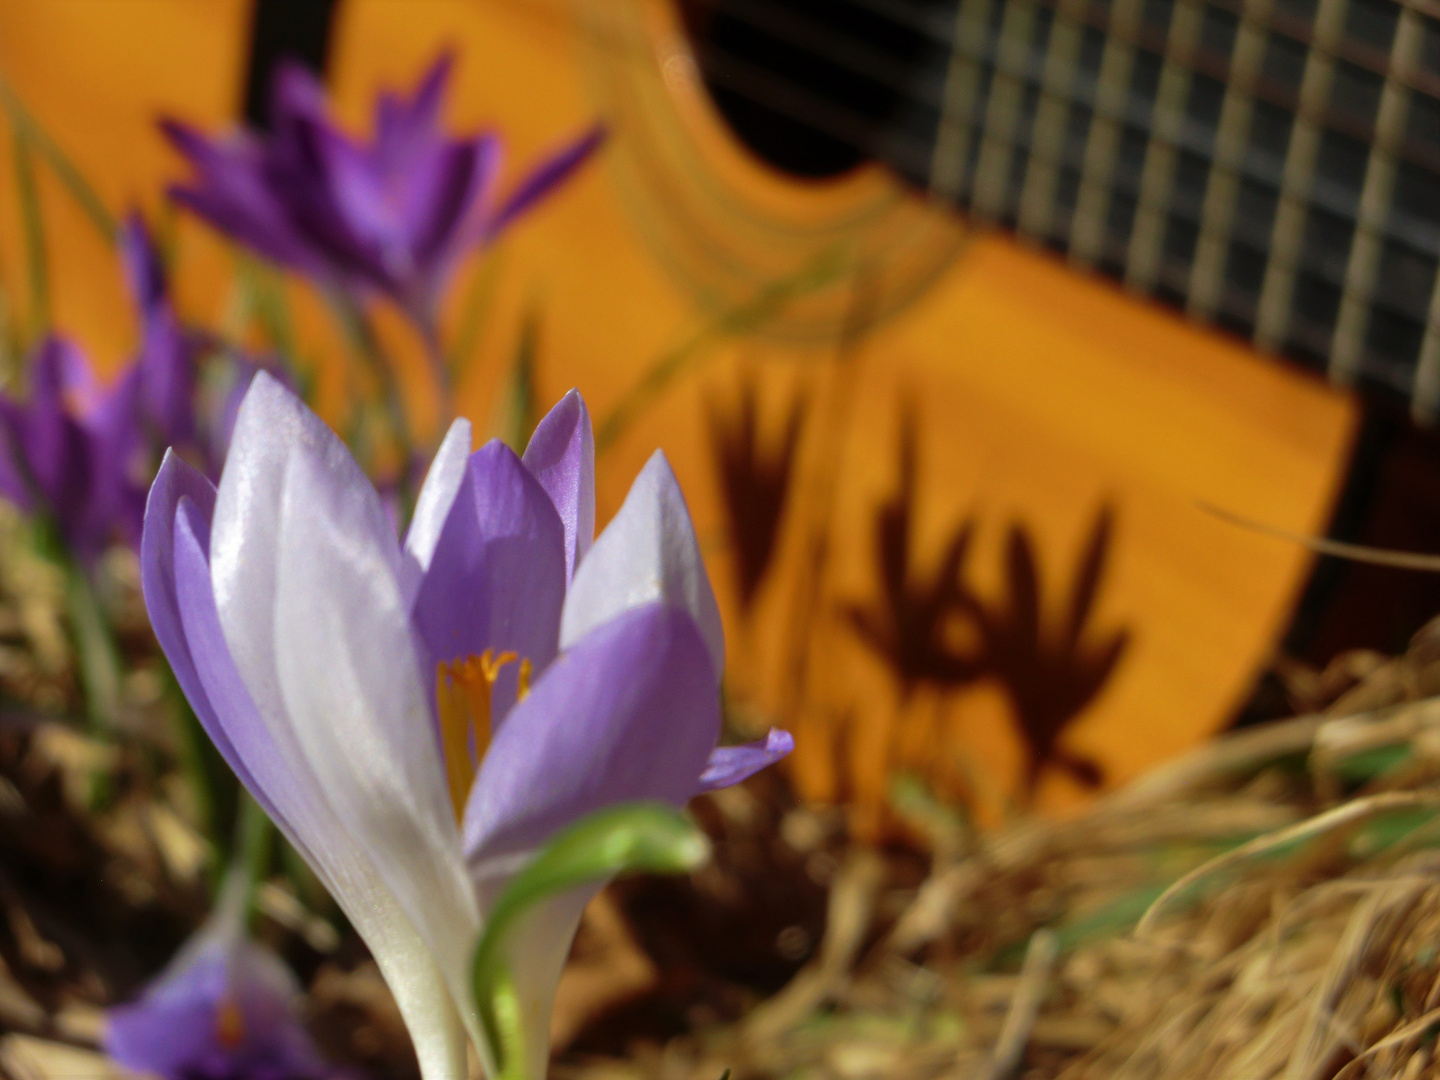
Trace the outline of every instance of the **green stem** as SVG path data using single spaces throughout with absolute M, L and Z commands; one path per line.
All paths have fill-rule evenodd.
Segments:
M 436 389 L 442 427 L 447 426 L 453 417 L 453 393 L 449 366 L 437 327 L 433 319 L 417 322 L 425 347 L 426 357 Z
M 497 978 L 492 1006 L 492 1016 L 495 1032 L 500 1044 L 500 1075 L 498 1080 L 528 1080 L 529 1074 L 526 1053 L 526 1037 L 521 1004 L 508 969 L 502 969 Z
M 523 319 L 510 380 L 505 397 L 499 435 L 518 454 L 523 454 L 537 423 L 537 397 L 535 385 L 535 360 L 539 345 L 540 323 L 538 310 L 528 308 Z
M 776 316 L 796 297 L 811 289 L 820 287 L 839 276 L 843 265 L 836 251 L 825 251 L 795 274 L 765 286 L 752 298 L 718 315 L 697 330 L 692 336 L 658 358 L 598 426 L 594 440 L 597 456 L 614 444 L 645 407 L 713 343 L 725 337 L 754 331 Z
M 383 350 L 365 313 L 353 299 L 339 290 L 329 290 L 326 295 L 337 322 L 353 355 L 374 374 L 381 386 L 384 405 L 399 450 L 400 470 L 398 487 L 401 501 L 402 520 L 407 520 L 414 504 L 410 467 L 417 444 L 411 431 L 393 368 Z
M 485 257 L 473 273 L 461 303 L 459 323 L 451 339 L 451 350 L 446 361 L 451 384 L 458 382 L 488 327 L 496 304 L 503 265 L 502 248 L 494 248 Z
M 85 703 L 85 715 L 91 736 L 107 740 L 113 732 L 118 712 L 123 667 L 118 648 L 87 569 L 69 548 L 48 508 L 36 510 L 32 518 L 34 544 L 37 550 L 61 569 L 64 577 L 64 598 L 69 627 L 78 662 L 78 674 Z
M 50 326 L 50 297 L 47 249 L 30 139 L 26 129 L 16 126 L 13 133 L 13 148 L 17 190 L 20 204 L 25 246 L 26 273 L 30 304 L 30 318 L 29 333 L 32 341 L 40 338 Z
M 248 912 L 252 908 L 259 885 L 268 874 L 273 855 L 275 830 L 274 825 L 258 802 L 247 792 L 242 791 L 237 818 L 232 865 L 240 869 L 247 884 L 245 907 Z
M 49 166 L 98 231 L 108 243 L 114 243 L 118 230 L 114 219 L 99 196 L 86 180 L 80 171 L 28 111 L 5 80 L 0 79 L 0 108 L 5 111 L 18 138 L 22 135 Z
M 85 700 L 85 713 L 92 735 L 107 739 L 113 732 L 119 705 L 122 667 L 117 647 L 87 572 L 68 554 L 64 560 L 66 606 L 79 662 L 78 669 Z

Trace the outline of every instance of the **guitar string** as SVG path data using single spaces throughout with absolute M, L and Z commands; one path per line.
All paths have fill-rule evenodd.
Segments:
M 913 171 L 930 155 L 918 140 L 886 135 L 885 129 L 874 121 L 832 104 L 776 73 L 756 67 L 713 45 L 702 48 L 705 60 L 713 60 L 717 75 L 727 88 L 761 103 L 770 104 L 796 119 L 812 123 L 831 136 L 867 154 L 908 162 Z M 1097 101 L 1093 87 L 1086 86 L 1083 80 L 1055 86 L 1051 76 L 1063 73 L 1042 70 L 1037 75 L 1043 91 L 1135 127 L 1149 126 L 1145 114 L 1127 102 L 1123 109 L 1111 102 Z M 1279 190 L 1284 184 L 1283 161 L 1259 147 L 1229 148 L 1234 160 L 1220 162 L 1240 174 Z M 1440 233 L 1400 214 L 1397 219 L 1380 224 L 1388 239 L 1420 249 L 1423 255 L 1440 248 Z M 1338 217 L 1353 219 L 1355 211 L 1351 198 L 1327 181 L 1292 192 L 1293 196 Z M 1175 142 L 1176 148 L 1208 159 L 1214 152 L 1210 136 L 1184 115 L 1170 119 L 1180 133 Z M 999 57 L 998 70 L 1035 82 L 1037 73 L 1009 58 Z M 1262 251 L 1268 246 L 1268 225 L 1263 236 L 1254 237 L 1251 246 Z M 1138 184 L 1123 190 L 1130 198 L 1138 194 Z M 1017 140 L 1016 147 L 1046 152 L 1045 147 L 1027 147 Z M 928 169 L 928 164 L 918 169 L 922 176 Z
M 1094 88 L 1082 82 L 1068 86 L 1053 86 L 1043 70 L 1036 72 L 1033 54 L 1029 63 L 999 56 L 997 67 L 1032 82 L 1041 81 L 1043 88 L 1112 118 L 1142 129 L 1150 125 L 1143 111 L 1146 103 L 1137 107 L 1127 100 L 1123 108 L 1096 99 Z M 840 110 L 825 121 L 827 133 L 864 152 L 883 156 L 889 143 L 883 142 L 883 131 L 871 120 Z M 1235 169 L 1277 189 L 1283 182 L 1283 158 L 1261 152 L 1259 147 L 1240 153 Z M 1440 232 L 1422 222 L 1401 220 L 1386 228 L 1392 239 L 1416 246 L 1412 239 L 1419 237 L 1419 247 L 1427 254 L 1440 248 Z M 1353 219 L 1355 211 L 1351 199 L 1328 182 L 1319 184 L 1313 195 L 1314 203 L 1333 215 Z M 1207 157 L 1211 151 L 1209 140 L 1185 116 L 1167 118 L 1181 131 L 1176 141 L 1177 148 Z M 1323 104 L 1312 109 L 1317 124 L 1323 122 L 1328 127 L 1344 128 Z M 728 65 L 735 59 L 720 48 L 711 46 L 704 48 L 705 57 L 715 56 L 720 63 Z M 907 151 L 903 145 L 892 148 L 910 162 L 920 161 L 923 152 L 916 147 Z M 983 47 L 966 51 L 974 54 L 966 59 L 990 60 Z M 844 128 L 848 123 L 868 130 L 862 137 Z M 1270 96 L 1292 104 L 1298 103 L 1271 88 Z M 1372 125 L 1366 124 L 1366 130 L 1356 133 L 1352 122 L 1350 134 L 1363 134 L 1369 142 Z M 1431 171 L 1440 172 L 1440 154 L 1435 163 L 1421 162 Z M 736 78 L 730 88 L 743 94 L 747 88 Z M 1302 198 L 1312 194 L 1306 184 L 1295 195 Z M 740 72 L 741 64 L 733 64 L 734 71 Z M 756 100 L 763 101 L 763 96 L 752 93 Z M 768 72 L 773 81 L 780 77 Z M 1264 242 L 1253 246 L 1264 248 Z
M 1237 225 L 1232 222 L 1229 232 L 1223 237 L 1226 247 L 1235 242 L 1241 242 L 1246 238 L 1243 224 Z M 1234 310 L 1238 308 L 1237 316 L 1243 320 L 1246 313 L 1245 298 L 1226 295 L 1226 309 Z M 1263 250 L 1267 242 L 1266 236 L 1251 236 L 1251 243 L 1247 246 L 1253 250 Z M 1174 268 L 1166 266 L 1166 276 L 1172 280 L 1179 276 L 1183 277 L 1184 268 Z M 1313 328 L 1312 337 L 1317 337 L 1328 332 L 1326 327 Z M 1306 196 L 1311 202 L 1321 202 L 1308 192 Z
M 1301 130 L 1301 138 L 1293 153 L 1287 155 L 1288 177 L 1282 171 L 1282 180 L 1289 180 L 1283 187 L 1288 212 L 1277 216 L 1272 232 L 1271 242 L 1252 245 L 1261 249 L 1272 248 L 1267 275 L 1271 299 L 1269 299 L 1271 324 L 1268 329 L 1273 338 L 1281 335 L 1275 328 L 1277 323 L 1282 327 L 1300 326 L 1304 328 L 1305 318 L 1298 313 L 1286 310 L 1287 305 L 1282 303 L 1294 289 L 1294 263 L 1295 253 L 1304 237 L 1304 231 L 1310 207 L 1326 200 L 1316 198 L 1317 178 L 1314 166 L 1318 125 L 1311 125 L 1308 132 L 1304 126 Z M 1308 117 L 1312 115 L 1329 119 L 1327 84 L 1333 72 L 1333 66 L 1324 59 L 1317 63 L 1313 60 L 1315 52 L 1327 52 L 1323 49 L 1313 50 L 1307 66 L 1317 68 L 1321 76 L 1311 75 L 1308 81 L 1310 89 L 1301 95 L 1301 114 Z M 1087 154 L 1093 165 L 1096 157 L 1100 156 L 1100 182 L 1092 182 L 1092 193 L 1089 205 L 1082 205 L 1080 217 L 1082 221 L 1088 220 L 1092 237 L 1096 231 L 1095 222 L 1101 208 L 1106 206 L 1106 195 L 1114 199 L 1115 186 L 1104 183 L 1103 178 L 1106 165 L 1105 153 L 1109 149 L 1103 139 L 1097 143 L 1093 136 L 1087 141 Z M 1340 217 L 1350 217 L 1352 229 L 1361 225 L 1367 233 L 1378 233 L 1386 225 L 1382 221 L 1377 229 L 1373 214 L 1366 214 L 1363 219 L 1356 213 L 1361 205 L 1371 208 L 1375 206 L 1374 200 L 1360 200 L 1348 193 L 1331 193 L 1330 203 L 1338 202 L 1342 205 L 1329 207 L 1330 211 L 1341 210 Z M 1174 112 L 1167 107 L 1163 115 L 1147 124 L 1152 134 L 1146 152 L 1146 159 L 1173 157 L 1174 147 L 1165 145 L 1170 141 L 1165 139 L 1167 122 L 1174 126 Z M 1005 155 L 994 151 L 996 126 L 994 122 L 1000 115 L 993 110 L 989 110 L 990 114 L 984 118 L 985 142 L 983 146 L 992 148 L 991 157 L 997 160 Z M 1384 66 L 1390 76 L 1389 83 L 1393 85 L 1403 85 L 1408 65 L 1393 62 L 1388 58 Z M 1359 299 L 1354 288 L 1345 289 L 1345 283 L 1353 278 L 1347 269 L 1337 272 L 1342 298 L 1348 293 L 1350 297 L 1349 307 L 1353 309 Z M 1317 351 L 1322 352 L 1333 339 L 1330 326 L 1307 327 L 1311 337 L 1317 340 L 1323 338 L 1327 341 Z M 1168 62 L 1186 49 L 1183 37 L 1165 42 L 1165 55 Z M 1022 65 L 1013 58 L 1000 55 L 995 58 L 997 76 L 1003 68 L 1013 69 Z M 1121 109 L 1112 102 L 1107 110 L 1105 102 L 1096 102 L 1103 107 L 1096 112 L 1105 115 L 1112 115 Z M 978 190 L 984 191 L 987 184 L 993 183 L 996 166 L 992 166 L 983 171 L 987 182 Z M 1412 312 L 1419 317 L 1422 325 L 1431 323 L 1431 312 Z M 1144 196 L 1144 174 L 1142 170 L 1139 192 L 1125 193 L 1125 197 Z M 1210 277 L 1219 277 L 1212 272 L 1221 266 L 1212 253 Z M 1168 183 L 1162 181 L 1159 185 L 1164 193 L 1160 198 L 1168 198 Z M 1322 46 L 1326 44 L 1326 35 L 1322 34 L 1316 38 Z M 1411 12 L 1406 19 L 1407 23 L 1419 19 Z M 1338 25 L 1339 12 L 1331 16 L 1332 22 Z M 1124 33 L 1122 27 L 1121 37 L 1134 37 L 1135 33 Z M 1273 241 L 1279 241 L 1279 250 L 1273 250 Z M 1207 224 L 1214 224 L 1214 214 L 1209 214 L 1211 220 Z M 1162 100 L 1157 103 L 1163 108 L 1168 104 Z M 1112 85 L 1120 83 L 1121 79 L 1112 79 Z M 1234 240 L 1232 228 L 1227 239 Z M 1029 205 L 1033 210 L 1034 200 L 1030 199 Z M 1192 279 L 1201 276 L 1192 272 Z M 982 216 L 987 207 L 981 206 Z M 1082 257 L 1090 253 L 1082 250 Z M 1302 80 L 1302 91 L 1307 81 Z M 1190 65 L 1177 65 L 1188 69 Z M 1296 208 L 1306 212 L 1296 213 Z M 1257 21 L 1250 18 L 1244 22 Z M 1262 288 L 1262 303 L 1265 294 Z M 1320 184 L 1322 195 L 1324 185 Z M 992 202 L 994 196 L 987 196 Z M 1156 139 L 1157 129 L 1160 139 Z M 1241 161 L 1242 168 L 1247 164 Z M 1006 91 L 1002 83 L 1001 90 Z M 1110 143 L 1113 148 L 1113 136 Z M 1037 128 L 1044 126 L 1038 123 Z M 1403 229 L 1403 221 L 1399 225 Z
M 991 85 L 984 115 L 970 202 L 970 212 L 980 220 L 993 221 L 1001 219 L 1005 213 L 1009 184 L 1016 162 L 1016 147 L 1009 135 L 1019 137 L 1026 83 L 998 67 L 991 77 Z M 1037 8 L 1032 0 L 1006 0 L 996 51 L 1014 63 L 1022 62 L 1036 31 Z
M 1155 291 L 1164 252 L 1165 229 L 1169 218 L 1180 154 L 1175 144 L 1191 89 L 1192 70 L 1189 63 L 1199 42 L 1204 13 L 1200 0 L 1175 0 L 1153 112 L 1154 137 L 1148 143 L 1142 169 L 1134 223 L 1125 261 L 1125 284 L 1133 290 L 1146 294 Z
M 1300 245 L 1309 215 L 1308 193 L 1313 190 L 1322 129 L 1315 118 L 1329 100 L 1334 71 L 1333 57 L 1321 46 L 1307 50 L 1297 109 L 1288 139 L 1281 187 L 1257 310 L 1254 340 L 1263 349 L 1278 350 L 1286 336 L 1291 310 Z M 1339 36 L 1347 0 L 1318 0 L 1314 35 L 1317 46 L 1333 43 Z
M 1346 268 L 1345 280 L 1330 356 L 1329 376 L 1343 385 L 1353 382 L 1361 367 L 1364 341 L 1370 318 L 1371 301 L 1383 254 L 1383 241 L 1375 225 L 1392 199 L 1396 169 L 1394 147 L 1402 136 L 1410 103 L 1411 90 L 1397 79 L 1387 78 L 1382 89 L 1375 126 L 1376 136 L 1370 150 L 1359 200 L 1358 220 Z M 1403 73 L 1418 65 L 1423 44 L 1423 26 L 1415 12 L 1406 9 L 1401 12 L 1391 50 L 1390 71 Z M 1412 394 L 1417 410 L 1419 399 Z
M 1017 228 L 1023 235 L 1048 236 L 1052 231 L 1060 162 L 1055 157 L 1034 152 L 1034 146 L 1060 146 L 1068 118 L 1072 115 L 1073 105 L 1069 95 L 1055 88 L 1074 86 L 1082 41 L 1081 25 L 1074 16 L 1086 0 L 1061 0 L 1050 20 L 1040 75 L 1040 96 L 1036 106 L 1017 216 Z
M 1139 25 L 1143 9 L 1143 0 L 1113 0 L 1111 15 L 1112 33 L 1107 35 L 1096 80 L 1094 115 L 1090 123 L 1070 236 L 1068 256 L 1073 265 L 1088 267 L 1100 260 L 1108 233 L 1108 212 L 1114 200 L 1113 178 L 1124 127 L 1136 120 L 1142 130 L 1149 125 L 1150 103 L 1141 98 L 1141 116 L 1130 116 L 1132 71 L 1135 60 L 1135 48 L 1132 39 Z
M 1208 130 L 1185 117 L 1179 120 L 1183 137 L 1172 142 L 1182 158 L 1206 160 L 1209 168 L 1203 182 L 1195 251 L 1177 280 L 1174 260 L 1162 261 L 1161 279 L 1195 314 L 1203 314 L 1205 282 L 1210 280 L 1216 293 L 1225 279 L 1227 257 L 1244 238 L 1245 220 L 1235 222 L 1225 203 L 1233 207 L 1239 180 L 1275 185 L 1281 169 L 1251 147 L 1246 153 L 1244 130 L 1249 123 L 1233 124 L 1234 115 L 1251 111 L 1257 102 L 1286 106 L 1285 89 L 1257 78 L 1251 94 L 1235 92 L 1248 38 L 1261 53 L 1273 29 L 1302 44 L 1311 44 L 1305 20 L 1271 11 L 1268 4 L 1251 0 L 1209 0 L 1207 7 L 1239 12 L 1238 27 L 1230 57 L 1196 49 L 1189 66 L 1192 72 L 1212 78 L 1230 76 L 1219 123 Z M 1043 198 L 1047 172 L 1052 180 L 1065 158 L 1042 162 L 1027 144 L 1053 142 L 1045 137 L 1058 117 L 1084 108 L 1087 85 L 1073 78 L 1075 64 L 1066 65 L 1065 46 L 1077 45 L 1077 26 L 1108 30 L 1108 21 L 1096 5 L 1080 0 L 1038 0 L 1057 16 L 1049 29 L 1050 47 L 1031 57 L 1025 71 L 1027 94 L 1039 101 L 1038 110 L 1031 106 L 1033 136 L 1013 142 L 1012 155 L 1027 154 L 1019 203 L 1013 214 L 1020 229 L 1041 237 L 1051 234 L 1041 219 L 1051 198 Z M 1405 310 L 1405 316 L 1424 327 L 1412 384 L 1396 387 L 1414 393 L 1417 410 L 1432 411 L 1440 395 L 1440 281 L 1436 279 L 1424 311 Z M 1414 250 L 1422 263 L 1440 248 L 1440 231 L 1396 204 L 1382 222 L 1364 219 L 1386 246 Z M 1380 70 L 1396 82 L 1430 95 L 1440 94 L 1440 78 L 1416 67 L 1396 69 L 1389 56 L 1346 39 L 1334 47 L 1340 57 L 1371 71 Z M 935 19 L 934 9 L 920 10 L 882 0 L 847 0 L 851 4 L 889 16 L 903 15 L 902 22 L 948 44 L 954 33 L 948 18 Z M 829 117 L 829 133 L 871 155 L 884 156 L 886 134 L 871 127 L 866 138 L 856 140 L 850 117 L 842 113 Z M 1353 217 L 1355 199 L 1313 175 L 1314 191 L 1308 194 L 1309 204 L 1342 218 Z M 1395 157 L 1412 162 L 1434 175 L 1439 170 L 1431 159 L 1438 156 L 1411 141 L 1408 132 Z M 1171 61 L 1171 47 L 1167 40 L 1156 49 L 1156 33 L 1142 24 L 1136 41 Z M 1410 0 L 1401 8 L 1418 21 L 1423 15 L 1432 37 L 1439 32 L 1424 1 Z M 1234 309 L 1239 298 L 1230 287 L 1218 312 Z M 1343 130 L 1346 118 L 1331 116 L 1329 108 L 1318 119 Z M 1375 126 L 1356 131 L 1350 133 L 1375 138 Z M 1170 225 L 1185 223 L 1186 215 L 1172 213 Z M 923 150 L 911 149 L 912 164 L 924 157 Z M 894 152 L 896 140 L 890 135 L 887 148 Z M 1170 115 L 1156 116 L 1162 127 Z M 1243 303 L 1237 313 L 1244 322 Z M 1347 266 L 1340 283 L 1350 276 Z
M 952 42 L 947 20 L 890 0 L 843 0 L 850 6 L 869 11 L 883 19 L 916 32 L 948 51 Z M 1263 31 L 1275 30 L 1307 46 L 1312 45 L 1311 20 L 1266 6 L 1263 11 L 1241 0 L 1207 0 L 1209 5 L 1228 12 L 1239 18 L 1252 21 Z M 1345 38 L 1331 44 L 1337 57 L 1384 76 L 1390 51 Z M 1110 26 L 1109 3 L 1087 0 L 1072 7 L 1072 17 L 1085 24 L 1104 30 Z M 1431 3 L 1426 0 L 1392 0 L 1398 10 L 1410 10 L 1418 17 L 1440 22 L 1440 3 Z M 1418 68 L 1407 75 L 1414 88 L 1440 96 L 1440 73 Z M 1164 48 L 1164 33 L 1141 28 L 1142 37 L 1134 43 L 1157 52 Z M 1040 0 L 1057 7 L 1061 0 Z M 717 0 L 716 7 L 727 0 Z
M 1231 47 L 1230 69 L 1214 134 L 1213 155 L 1205 182 L 1197 240 L 1188 285 L 1186 307 L 1189 314 L 1206 322 L 1216 318 L 1232 245 L 1236 240 L 1233 222 L 1244 170 L 1242 165 L 1250 138 L 1250 127 L 1255 101 L 1252 90 L 1261 68 L 1267 37 L 1258 27 L 1258 19 L 1240 20 Z M 1269 0 L 1246 0 L 1249 8 L 1268 9 Z
M 1433 422 L 1440 413 L 1440 273 L 1437 273 L 1433 287 L 1426 326 L 1419 351 L 1414 382 L 1412 388 L 1412 409 L 1419 419 Z

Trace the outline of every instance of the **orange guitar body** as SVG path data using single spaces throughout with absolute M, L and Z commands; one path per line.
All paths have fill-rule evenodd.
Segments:
M 632 476 L 657 445 L 675 464 L 705 544 L 732 648 L 728 684 L 740 724 L 776 717 L 798 733 L 791 774 L 806 797 L 851 800 L 872 822 L 896 771 L 913 771 L 992 821 L 1027 797 L 1029 768 L 1018 703 L 1112 646 L 1114 669 L 1050 739 L 1053 755 L 1034 778 L 1038 804 L 1061 809 L 1101 782 L 1110 787 L 1218 730 L 1241 701 L 1284 628 L 1309 564 L 1300 549 L 1225 524 L 1200 508 L 1202 501 L 1300 533 L 1323 532 L 1345 467 L 1357 410 L 1346 395 L 996 232 L 970 232 L 875 167 L 826 183 L 797 183 L 766 168 L 735 143 L 700 91 L 667 8 L 615 4 L 642 36 L 607 38 L 563 5 L 531 0 L 349 0 L 341 6 L 330 58 L 331 84 L 344 117 L 360 125 L 378 87 L 409 85 L 442 47 L 459 54 L 450 122 L 501 128 L 518 163 L 603 113 L 614 120 L 613 140 L 599 163 L 513 234 L 493 264 L 498 285 L 459 403 L 483 432 L 498 406 L 527 312 L 538 318 L 537 378 L 542 402 L 576 385 L 603 421 L 662 356 L 681 356 L 680 369 L 599 459 L 600 519 L 616 509 Z M 178 168 L 149 125 L 157 107 L 212 125 L 234 119 L 246 4 L 151 0 L 108 6 L 65 0 L 0 2 L 0 70 L 117 211 L 136 197 L 152 210 Z M 905 454 L 913 464 L 906 571 L 918 588 L 931 579 L 963 521 L 973 523 L 962 566 L 970 603 L 1023 620 L 1016 560 L 1036 570 L 1043 663 L 969 677 L 901 679 L 866 629 L 885 623 L 876 515 L 896 506 Z M 752 393 L 761 449 L 777 457 L 791 414 L 803 417 L 773 557 L 746 604 L 716 444 L 717 424 L 733 423 Z M 56 320 L 114 362 L 131 333 L 117 276 L 75 209 L 45 177 Z M 174 251 L 187 310 L 204 321 L 219 318 L 228 290 L 224 249 L 191 220 L 178 222 Z M 865 257 L 757 315 L 755 299 L 849 237 Z M 0 269 L 8 296 L 24 295 L 14 191 L 5 185 Z M 1064 628 L 1104 516 L 1096 591 L 1077 633 Z M 980 624 L 959 614 L 934 628 L 946 648 L 962 656 Z M 318 319 L 303 326 L 313 355 L 333 350 Z M 742 332 L 706 334 L 728 318 Z

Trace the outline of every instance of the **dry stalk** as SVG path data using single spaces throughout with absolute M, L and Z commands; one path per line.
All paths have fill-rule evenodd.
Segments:
M 1058 939 L 1051 930 L 1039 930 L 1031 937 L 1018 982 L 993 1055 L 975 1080 L 1007 1080 L 1017 1069 L 1034 1027 L 1059 949 Z

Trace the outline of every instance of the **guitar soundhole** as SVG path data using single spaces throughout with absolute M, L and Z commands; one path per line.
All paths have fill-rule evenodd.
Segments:
M 717 107 L 740 139 L 764 160 L 793 175 L 816 178 L 838 175 L 872 157 L 887 160 L 913 179 L 925 177 L 929 158 L 915 149 L 929 142 L 936 120 L 917 90 L 943 79 L 948 52 L 942 42 L 953 18 L 954 0 L 681 0 L 681 9 L 702 75 Z

